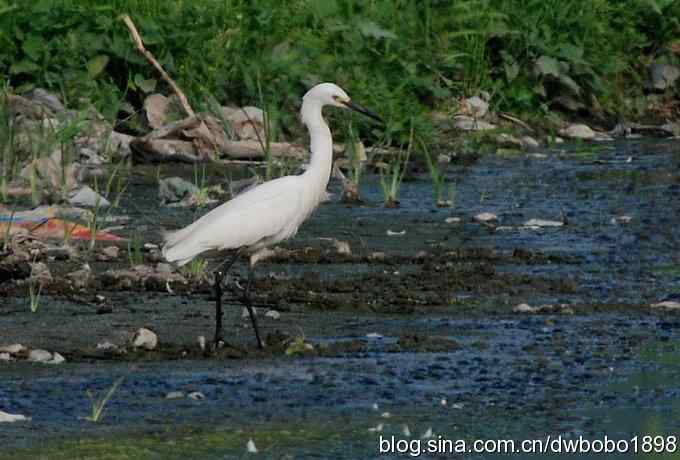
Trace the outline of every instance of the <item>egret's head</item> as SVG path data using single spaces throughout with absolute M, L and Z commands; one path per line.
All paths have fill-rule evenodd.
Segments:
M 312 99 L 319 102 L 322 106 L 327 105 L 349 109 L 359 112 L 382 123 L 382 119 L 374 113 L 353 102 L 344 90 L 334 83 L 321 83 L 310 89 L 304 96 L 304 100 Z

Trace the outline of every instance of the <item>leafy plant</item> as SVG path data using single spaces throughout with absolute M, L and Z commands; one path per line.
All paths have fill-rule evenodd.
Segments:
M 42 283 L 37 277 L 31 276 L 29 279 L 28 285 L 29 289 L 30 309 L 32 313 L 36 313 L 39 308 L 40 304 L 42 289 Z
M 110 400 L 113 396 L 124 379 L 124 377 L 119 377 L 103 396 L 97 399 L 91 390 L 87 388 L 86 393 L 91 403 L 91 415 L 84 417 L 84 419 L 95 423 L 102 421 L 106 412 L 106 407 Z
M 128 258 L 130 266 L 132 267 L 144 264 L 144 259 L 142 249 L 143 242 L 142 241 L 142 237 L 139 232 L 135 232 L 132 236 L 128 242 Z
M 449 162 L 439 162 L 434 159 L 427 145 L 423 140 L 419 138 L 418 142 L 423 152 L 433 185 L 434 199 L 438 207 L 449 207 L 453 206 L 452 188 L 448 187 L 448 197 L 443 196 L 446 188 L 446 173 L 445 169 L 448 163 Z
M 380 181 L 384 197 L 384 203 L 386 207 L 397 207 L 399 203 L 398 198 L 399 189 L 405 173 L 410 157 L 413 144 L 414 130 L 412 123 L 410 136 L 406 148 L 402 145 L 398 153 L 387 166 L 387 173 L 381 168 L 380 175 Z

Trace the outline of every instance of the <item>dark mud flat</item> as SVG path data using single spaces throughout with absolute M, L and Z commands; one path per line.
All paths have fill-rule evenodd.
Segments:
M 403 183 L 400 210 L 382 209 L 376 179 L 366 182 L 363 194 L 369 205 L 352 208 L 336 202 L 325 204 L 287 247 L 290 252 L 260 265 L 255 285 L 263 330 L 273 344 L 282 338 L 304 337 L 315 349 L 303 356 L 287 356 L 280 346 L 259 353 L 239 303 L 229 299 L 226 323 L 230 348 L 206 357 L 196 348 L 198 335 L 211 336 L 213 306 L 208 281 L 173 287 L 175 295 L 155 283 L 124 288 L 99 275 L 126 262 L 92 262 L 95 280 L 87 290 L 69 290 L 66 283 L 49 288 L 38 313 L 31 314 L 21 287 L 2 285 L 2 343 L 19 343 L 61 352 L 69 362 L 58 366 L 11 363 L 0 366 L 0 409 L 33 417 L 30 422 L 0 425 L 0 458 L 196 458 L 244 458 L 251 437 L 263 458 L 378 458 L 379 435 L 418 440 L 431 427 L 433 434 L 453 439 L 541 438 L 548 434 L 590 438 L 677 433 L 680 317 L 650 309 L 649 304 L 677 297 L 680 287 L 680 144 L 668 141 L 610 144 L 597 151 L 576 148 L 550 153 L 546 159 L 485 157 L 473 165 L 451 170 L 450 180 L 456 183 L 456 207 L 449 211 L 431 207 L 431 187 L 425 177 Z M 152 172 L 141 171 L 133 178 L 123 212 L 146 228 L 145 239 L 159 241 L 159 227 L 176 228 L 192 220 L 192 210 L 158 209 Z M 161 340 L 160 350 L 105 359 L 93 349 L 104 339 L 121 345 L 142 325 L 155 329 Z M 109 403 L 103 423 L 84 421 L 92 408 L 85 390 L 103 393 L 120 377 L 125 378 Z M 518 303 L 554 305 L 536 316 L 511 312 Z M 564 226 L 528 229 L 523 224 L 531 218 L 567 221 Z M 493 226 L 474 223 L 471 217 L 480 212 L 495 212 L 500 219 Z M 201 392 L 206 399 L 165 400 L 170 391 Z M 353 254 L 339 255 L 326 237 L 349 242 Z M 79 265 L 69 262 L 49 266 L 56 278 Z M 98 315 L 97 293 L 104 296 L 112 312 Z M 262 315 L 268 308 L 282 312 L 277 320 Z M 445 223 L 452 216 L 462 218 L 459 224 Z M 405 234 L 387 237 L 388 230 Z M 464 458 L 487 458 L 479 453 Z

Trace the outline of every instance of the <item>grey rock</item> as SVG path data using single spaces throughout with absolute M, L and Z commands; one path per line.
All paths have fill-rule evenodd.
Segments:
M 514 312 L 512 313 L 529 314 L 534 314 L 539 312 L 539 308 L 537 307 L 533 307 L 525 303 L 521 303 L 514 307 L 512 311 Z
M 454 120 L 454 127 L 461 130 L 466 131 L 479 131 L 495 129 L 497 128 L 497 126 L 487 122 L 481 120 L 477 120 L 471 117 L 462 115 L 460 116 L 456 116 Z
M 159 262 L 156 266 L 156 271 L 159 273 L 172 273 L 174 270 L 172 265 L 167 263 Z
M 147 123 L 152 129 L 156 129 L 162 127 L 166 121 L 170 101 L 166 96 L 159 94 L 150 94 L 144 101 L 143 107 L 145 111 Z
M 43 286 L 48 284 L 52 282 L 53 278 L 49 269 L 45 263 L 39 262 L 33 262 L 35 263 L 30 263 L 31 269 L 30 281 L 34 283 L 38 283 Z
M 650 65 L 650 79 L 649 83 L 651 88 L 656 90 L 663 91 L 673 86 L 680 76 L 680 69 L 676 66 L 664 63 L 655 62 Z
M 13 414 L 5 412 L 1 410 L 0 411 L 0 423 L 11 423 L 21 421 L 27 421 L 31 420 L 30 418 L 20 414 Z
M 173 400 L 174 399 L 182 399 L 186 396 L 185 395 L 182 391 L 172 391 L 168 393 L 167 393 L 165 397 L 165 399 Z
M 495 221 L 497 221 L 497 215 L 487 212 L 483 212 L 478 214 L 473 217 L 473 220 L 477 222 L 484 223 Z
M 0 352 L 7 353 L 14 355 L 22 352 L 26 350 L 26 347 L 20 344 L 16 343 L 16 344 L 7 345 L 0 347 Z
M 65 108 L 59 99 L 54 95 L 50 93 L 46 90 L 42 88 L 37 88 L 29 93 L 28 98 L 33 101 L 37 102 L 50 109 L 52 112 L 57 113 L 65 111 Z
M 146 328 L 139 328 L 136 332 L 132 340 L 132 345 L 136 348 L 143 348 L 147 350 L 153 350 L 157 347 L 158 343 L 158 338 L 156 334 L 152 331 Z
M 540 144 L 537 140 L 530 136 L 526 135 L 521 138 L 521 142 L 523 147 L 526 148 L 537 148 L 541 145 Z
M 596 134 L 591 128 L 586 125 L 582 124 L 572 124 L 567 127 L 562 129 L 559 131 L 560 135 L 573 139 L 591 140 L 595 138 Z
M 651 305 L 650 304 L 651 308 L 668 310 L 671 311 L 675 311 L 680 310 L 680 302 L 674 301 L 672 301 L 668 300 L 670 301 L 665 301 L 659 302 Z
M 102 249 L 102 253 L 106 256 L 112 259 L 117 259 L 119 256 L 120 250 L 121 249 L 116 246 L 108 246 Z
M 265 315 L 267 317 L 271 318 L 275 320 L 280 319 L 281 315 L 278 311 L 274 310 L 268 310 Z
M 90 187 L 85 185 L 72 194 L 68 201 L 73 205 L 104 208 L 110 206 L 110 202 Z
M 72 283 L 74 288 L 79 289 L 83 289 L 88 285 L 92 275 L 92 271 L 88 264 L 84 264 L 82 269 L 77 270 L 67 274 L 66 276 Z
M 81 147 L 79 150 L 80 158 L 81 162 L 86 165 L 92 165 L 97 166 L 104 165 L 105 161 L 93 148 L 89 147 Z
M 502 146 L 517 147 L 522 147 L 523 145 L 522 141 L 514 136 L 505 133 L 501 133 L 496 136 L 496 143 Z
M 171 177 L 159 180 L 159 196 L 163 204 L 180 202 L 185 199 L 198 194 L 199 190 L 197 186 L 179 177 Z
M 347 241 L 339 240 L 335 239 L 333 242 L 335 247 L 338 254 L 343 255 L 351 255 L 352 253 L 350 245 Z
M 118 351 L 119 347 L 113 343 L 107 340 L 104 340 L 96 345 L 96 350 L 100 351 L 113 352 Z
M 109 136 L 109 147 L 113 157 L 121 159 L 127 158 L 131 155 L 130 142 L 135 138 L 132 136 L 114 131 L 112 131 Z
M 53 359 L 53 355 L 49 351 L 41 349 L 34 349 L 30 351 L 28 357 L 28 361 L 45 363 L 50 361 Z
M 230 123 L 233 131 L 238 140 L 246 140 L 265 141 L 264 116 L 263 110 L 257 107 L 249 106 L 241 108 L 236 108 L 224 107 L 223 110 L 226 118 Z
M 524 223 L 525 226 L 530 227 L 556 227 L 563 226 L 564 222 L 559 221 L 555 221 L 533 218 L 535 219 L 531 219 Z

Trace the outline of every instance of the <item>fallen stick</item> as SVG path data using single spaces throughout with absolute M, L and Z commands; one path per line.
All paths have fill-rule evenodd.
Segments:
M 519 125 L 520 126 L 526 130 L 532 133 L 534 132 L 534 129 L 533 129 L 527 124 L 523 121 L 518 118 L 506 113 L 500 111 L 499 116 L 499 117 L 507 120 Z
M 162 67 L 155 58 L 152 53 L 147 50 L 144 45 L 141 37 L 137 29 L 129 15 L 123 15 L 122 19 L 130 31 L 137 48 L 146 58 L 160 73 L 163 78 L 171 87 L 180 100 L 180 103 L 187 114 L 191 117 L 195 116 L 195 113 L 183 92 Z

